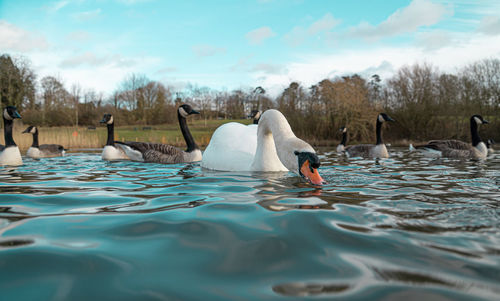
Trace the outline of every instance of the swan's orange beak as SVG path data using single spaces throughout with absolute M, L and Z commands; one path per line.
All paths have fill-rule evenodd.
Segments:
M 309 160 L 306 160 L 302 165 L 300 169 L 301 172 L 303 176 L 313 184 L 316 185 L 321 185 L 325 184 L 325 182 L 320 175 L 317 169 L 315 168 L 310 167 L 310 165 Z

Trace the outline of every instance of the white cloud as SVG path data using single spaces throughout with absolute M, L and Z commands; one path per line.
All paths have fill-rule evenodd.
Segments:
M 434 3 L 428 0 L 413 0 L 408 6 L 401 9 L 399 9 L 378 25 L 374 26 L 368 23 L 364 22 L 351 29 L 347 35 L 350 37 L 356 37 L 363 38 L 367 40 L 375 40 L 396 35 L 415 32 L 420 27 L 433 25 L 437 23 L 446 16 L 453 13 L 451 8 L 440 4 Z
M 79 55 L 69 57 L 65 59 L 60 62 L 59 67 L 64 68 L 73 68 L 81 66 L 89 66 L 93 67 L 100 66 L 121 66 L 125 65 L 130 67 L 136 65 L 136 60 L 128 58 L 124 58 L 120 55 L 117 54 L 113 55 L 105 55 L 99 56 L 91 52 L 86 52 Z
M 48 12 L 53 13 L 54 13 L 58 11 L 63 8 L 69 4 L 69 1 L 65 0 L 60 1 L 54 2 L 49 5 L 48 4 L 47 10 Z
M 80 42 L 84 42 L 89 40 L 91 36 L 89 32 L 85 31 L 76 31 L 72 32 L 66 36 L 68 40 Z
M 93 10 L 89 11 L 85 11 L 77 13 L 72 14 L 73 18 L 77 20 L 78 21 L 86 21 L 97 18 L 101 13 L 101 9 L 100 8 Z
M 257 45 L 262 44 L 265 40 L 274 36 L 276 36 L 276 32 L 275 34 L 270 27 L 264 26 L 251 31 L 246 34 L 245 36 L 249 43 L 253 45 Z
M 154 73 L 158 74 L 173 73 L 178 71 L 178 68 L 174 67 L 166 67 L 159 69 Z
M 451 33 L 445 31 L 437 30 L 439 31 L 434 31 L 421 33 L 417 35 L 416 40 L 416 44 L 426 50 L 431 51 L 442 48 L 442 47 L 449 46 L 453 41 Z
M 291 46 L 298 46 L 302 44 L 307 38 L 330 32 L 334 27 L 340 23 L 340 20 L 335 19 L 329 12 L 320 19 L 314 22 L 308 27 L 306 28 L 299 26 L 294 27 L 291 31 L 284 36 L 284 40 Z
M 36 50 L 45 50 L 48 48 L 49 44 L 42 35 L 26 31 L 14 25 L 0 19 L 0 50 L 5 51 L 28 52 Z
M 266 74 L 284 74 L 286 71 L 286 67 L 283 65 L 277 64 L 263 63 L 259 63 L 261 64 L 257 64 L 250 70 L 253 72 L 262 72 Z
M 226 49 L 224 48 L 214 46 L 205 44 L 201 44 L 203 45 L 196 45 L 192 47 L 194 53 L 199 57 L 203 57 L 214 56 L 218 54 L 222 54 L 226 52 Z
M 368 77 L 376 73 L 380 75 L 383 80 L 393 75 L 395 71 L 405 65 L 411 65 L 417 63 L 429 63 L 443 71 L 454 72 L 459 68 L 471 63 L 482 59 L 500 56 L 500 36 L 478 36 L 464 41 L 460 44 L 452 43 L 430 52 L 418 46 L 404 47 L 391 47 L 367 48 L 352 50 L 347 50 L 335 54 L 323 56 L 307 56 L 285 66 L 286 73 L 280 74 L 272 74 L 260 72 L 254 72 L 252 76 L 255 81 L 255 85 L 260 85 L 266 88 L 272 95 L 276 95 L 293 80 L 301 83 L 306 87 L 315 84 L 323 79 L 355 73 Z
M 479 32 L 490 35 L 496 35 L 500 34 L 500 17 L 498 16 L 485 16 L 480 22 L 478 29 Z

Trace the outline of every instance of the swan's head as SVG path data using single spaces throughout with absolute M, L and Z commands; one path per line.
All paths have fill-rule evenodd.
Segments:
M 191 115 L 192 114 L 200 114 L 199 112 L 194 110 L 189 104 L 184 104 L 180 106 L 179 105 L 178 112 L 182 117 L 187 118 L 187 116 Z
M 473 120 L 476 124 L 480 125 L 481 124 L 488 124 L 489 122 L 487 120 L 483 119 L 484 118 L 480 115 L 473 115 L 471 118 L 471 123 Z
M 100 122 L 100 123 L 104 123 L 109 125 L 114 123 L 113 116 L 112 114 L 104 114 L 103 118 Z
M 37 133 L 38 130 L 36 126 L 30 126 L 26 128 L 22 133 L 29 133 L 33 134 Z
M 347 128 L 346 127 L 342 127 L 338 130 L 342 133 L 346 133 L 347 132 Z
M 21 118 L 20 114 L 17 111 L 16 107 L 12 106 L 6 106 L 3 112 L 3 118 L 6 120 L 12 120 L 16 118 Z
M 378 116 L 378 121 L 382 123 L 388 121 L 396 121 L 393 119 L 385 113 L 380 113 Z
M 325 182 L 320 175 L 317 169 L 318 169 L 320 165 L 320 161 L 318 157 L 315 153 L 306 151 L 296 151 L 293 153 L 297 156 L 298 170 L 298 174 L 315 185 L 321 185 L 325 184 Z

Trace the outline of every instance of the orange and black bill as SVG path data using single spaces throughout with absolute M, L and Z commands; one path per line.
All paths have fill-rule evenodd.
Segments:
M 315 185 L 321 185 L 325 184 L 325 182 L 318 172 L 318 169 L 320 165 L 319 159 L 315 153 L 307 152 L 295 152 L 298 158 L 299 168 L 299 174 L 310 182 Z

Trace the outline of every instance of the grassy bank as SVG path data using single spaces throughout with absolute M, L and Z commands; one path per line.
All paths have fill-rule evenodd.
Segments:
M 69 149 L 97 148 L 101 148 L 105 145 L 107 137 L 107 131 L 105 126 L 97 126 L 96 129 L 88 129 L 88 127 L 45 127 L 39 128 L 39 140 L 40 144 L 60 144 Z M 178 124 L 164 124 L 166 125 L 149 126 L 139 125 L 115 127 L 115 140 L 124 141 L 137 141 L 165 143 L 184 148 L 185 142 L 180 131 Z M 232 122 L 238 122 L 246 124 L 250 124 L 252 120 L 244 119 L 242 120 L 197 120 L 189 121 L 189 127 L 198 145 L 203 148 L 207 146 L 213 133 L 217 127 L 225 123 Z M 16 121 L 14 128 L 14 139 L 22 151 L 26 151 L 32 144 L 32 138 L 30 134 L 22 134 L 22 131 L 28 126 Z M 335 131 L 330 140 L 318 139 L 315 137 L 300 137 L 316 147 L 328 147 L 335 148 L 339 142 L 341 135 Z M 417 141 L 409 141 L 405 139 L 402 140 L 392 141 L 386 139 L 385 142 L 394 146 L 408 146 L 409 143 L 420 143 Z M 3 127 L 0 132 L 0 144 L 4 144 L 3 131 Z M 359 142 L 348 141 L 348 144 L 356 144 Z M 372 144 L 375 141 L 365 141 Z
M 69 149 L 94 148 L 101 148 L 106 144 L 107 134 L 106 126 L 97 126 L 96 129 L 89 129 L 86 127 L 43 127 L 39 128 L 39 140 L 40 144 L 60 144 Z M 137 125 L 131 126 L 121 126 L 115 127 L 115 140 L 124 141 L 135 141 L 154 142 L 171 144 L 181 147 L 185 147 L 185 143 L 179 128 L 178 124 L 164 124 L 166 125 L 148 126 Z M 188 122 L 191 132 L 197 143 L 200 147 L 205 147 L 209 142 L 212 135 L 216 128 L 225 123 L 234 121 L 246 124 L 250 124 L 252 120 L 195 120 Z M 28 150 L 32 143 L 32 134 L 22 134 L 22 131 L 28 126 L 16 121 L 14 125 L 14 129 L 13 136 L 16 143 L 22 151 Z M 0 133 L 0 144 L 4 144 L 3 127 Z

